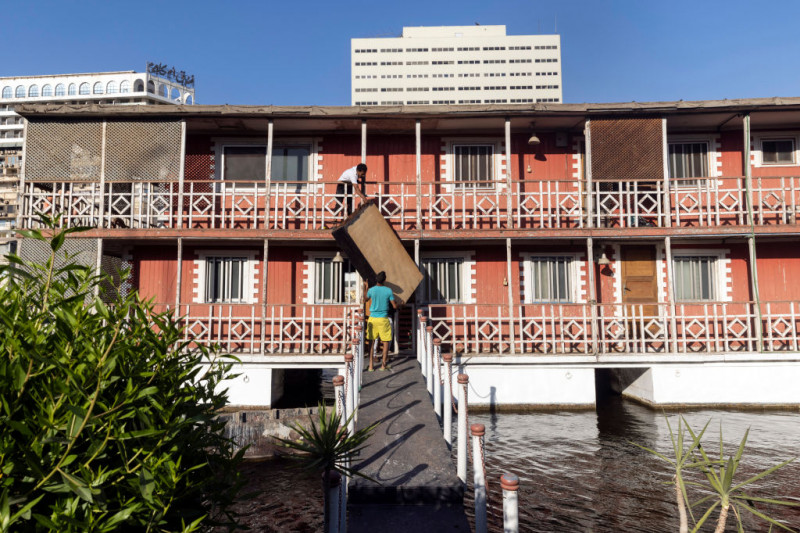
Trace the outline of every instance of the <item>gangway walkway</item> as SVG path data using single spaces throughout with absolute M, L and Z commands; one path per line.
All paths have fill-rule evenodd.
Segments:
M 458 477 L 422 375 L 417 360 L 400 355 L 393 360 L 390 371 L 364 372 L 357 427 L 365 427 L 376 422 L 381 423 L 368 441 L 355 466 L 378 483 L 356 477 L 350 481 L 348 500 L 348 531 L 353 533 L 447 531 L 470 531 L 463 504 L 464 488 Z

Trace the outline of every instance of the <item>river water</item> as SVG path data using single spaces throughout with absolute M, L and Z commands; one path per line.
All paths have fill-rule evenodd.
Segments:
M 672 472 L 664 462 L 633 444 L 640 444 L 671 457 L 672 447 L 664 414 L 618 397 L 609 397 L 599 402 L 597 411 L 566 411 L 470 414 L 470 423 L 483 423 L 486 427 L 485 448 L 491 503 L 496 504 L 498 521 L 493 525 L 489 516 L 491 530 L 502 531 L 502 492 L 499 487 L 500 474 L 512 471 L 520 477 L 520 532 L 643 532 L 678 531 L 678 516 L 672 487 L 663 483 L 671 479 Z M 726 456 L 734 454 L 746 430 L 751 428 L 736 480 L 743 480 L 784 460 L 800 456 L 800 413 L 786 411 L 692 410 L 681 413 L 696 431 L 711 419 L 703 444 L 708 454 L 718 457 L 721 422 Z M 790 498 L 800 501 L 800 461 L 785 467 L 757 485 L 751 496 Z M 770 508 L 756 504 L 763 511 L 795 529 L 800 529 L 800 508 Z M 766 522 L 744 517 L 744 531 L 769 531 Z M 676 429 L 679 413 L 667 413 L 670 423 Z M 735 518 L 730 514 L 726 531 L 735 531 Z M 703 530 L 714 531 L 709 519 Z M 470 492 L 468 510 L 473 505 Z
M 490 531 L 502 533 L 502 495 L 499 485 L 500 474 L 511 471 L 520 477 L 520 532 L 675 532 L 679 530 L 673 487 L 664 483 L 670 481 L 672 473 L 667 464 L 632 444 L 637 443 L 670 456 L 672 448 L 664 414 L 615 396 L 599 399 L 597 410 L 571 411 L 543 411 L 519 413 L 470 413 L 470 423 L 483 423 L 486 427 L 485 447 L 490 500 L 496 507 L 497 522 L 489 518 Z M 723 431 L 726 456 L 734 453 L 746 429 L 750 431 L 737 480 L 743 480 L 784 460 L 800 456 L 800 412 L 778 410 L 749 411 L 703 409 L 666 414 L 675 429 L 681 413 L 696 430 L 710 420 L 703 447 L 713 456 L 718 456 L 720 423 Z M 248 491 L 261 494 L 243 500 L 237 508 L 253 531 L 270 532 L 313 531 L 321 529 L 321 499 L 318 477 L 289 469 L 286 461 L 277 460 L 250 464 L 245 472 L 249 480 Z M 800 502 L 800 465 L 800 461 L 787 466 L 757 485 L 754 496 L 788 498 Z M 755 504 L 793 529 L 800 530 L 800 508 L 769 508 Z M 744 531 L 769 531 L 765 522 L 744 516 Z M 473 518 L 471 490 L 467 490 L 465 504 L 469 517 Z M 731 514 L 726 531 L 736 531 L 735 518 Z M 701 531 L 714 531 L 710 519 Z

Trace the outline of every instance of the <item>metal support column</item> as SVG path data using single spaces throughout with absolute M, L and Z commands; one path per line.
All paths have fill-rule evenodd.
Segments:
M 177 220 L 177 228 L 180 229 L 183 227 L 184 195 L 185 169 L 186 147 L 186 123 L 185 119 L 181 119 L 181 126 L 180 159 L 179 163 L 178 186 Z
M 595 281 L 595 276 L 593 242 L 593 237 L 587 237 L 587 250 L 586 267 L 588 290 L 589 302 L 591 317 L 591 334 L 592 338 L 591 343 L 592 349 L 592 353 L 598 355 L 597 299 Z
M 665 236 L 665 256 L 667 272 L 667 296 L 670 315 L 670 336 L 672 339 L 672 349 L 673 353 L 678 353 L 678 347 L 675 296 L 674 291 L 675 287 L 674 280 L 674 267 L 672 259 L 671 236 Z
M 752 192 L 752 175 L 750 145 L 750 116 L 747 112 L 743 118 L 743 133 L 744 137 L 743 142 L 743 166 L 745 173 L 747 212 L 748 210 L 748 222 L 750 226 L 750 233 L 748 237 L 749 263 L 751 282 L 751 289 L 754 301 L 756 322 L 755 324 L 758 341 L 758 351 L 762 352 L 764 348 L 763 343 L 763 334 L 762 315 L 760 303 L 755 236 L 755 221 Z
M 512 209 L 513 205 L 512 196 L 512 176 L 511 153 L 510 118 L 506 117 L 505 120 L 505 156 L 506 180 L 507 192 L 506 196 L 507 220 L 507 228 L 510 229 L 513 227 L 513 222 Z
M 269 230 L 270 205 L 271 193 L 270 195 L 271 181 L 272 151 L 273 151 L 273 120 L 269 118 L 267 125 L 267 146 L 265 162 L 265 213 L 264 228 Z
M 262 285 L 261 307 L 260 340 L 260 347 L 262 355 L 266 353 L 265 346 L 266 313 L 267 308 L 268 280 L 268 262 L 269 240 L 265 238 L 263 244 L 261 281 Z
M 507 274 L 506 281 L 508 297 L 509 334 L 510 338 L 511 353 L 516 355 L 515 336 L 514 303 L 513 294 L 513 290 L 512 275 L 511 238 L 506 238 L 506 258 Z
M 590 228 L 594 228 L 594 197 L 592 177 L 591 150 L 591 121 L 587 119 L 585 127 L 585 149 L 586 169 L 585 173 L 586 179 L 586 217 L 587 215 L 586 227 Z
M 415 155 L 416 202 L 416 230 L 421 231 L 422 227 L 421 204 L 422 200 L 421 167 L 421 122 L 418 118 L 415 123 Z
M 177 243 L 177 270 L 175 302 L 175 315 L 176 317 L 180 316 L 179 309 L 182 286 L 182 272 L 183 250 L 183 238 L 178 236 Z

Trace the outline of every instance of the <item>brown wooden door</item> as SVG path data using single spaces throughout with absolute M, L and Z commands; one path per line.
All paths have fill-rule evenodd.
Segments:
M 658 301 L 658 293 L 655 245 L 640 245 L 638 246 L 621 246 L 622 270 L 622 302 L 628 304 L 653 304 Z M 627 316 L 638 316 L 653 317 L 658 316 L 658 305 L 632 305 L 627 308 Z

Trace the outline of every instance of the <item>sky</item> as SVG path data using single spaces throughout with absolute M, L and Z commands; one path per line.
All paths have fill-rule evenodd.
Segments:
M 4 50 L 0 76 L 34 75 L 131 70 L 143 71 L 147 62 L 164 63 L 196 76 L 196 103 L 271 105 L 350 105 L 350 38 L 400 37 L 403 26 L 482 25 L 506 25 L 508 35 L 561 34 L 564 103 L 637 102 L 747 98 L 800 95 L 800 31 L 800 0 L 773 0 L 764 4 L 740 0 L 679 0 L 670 2 L 646 0 L 463 0 L 458 2 L 433 0 L 377 1 L 348 0 L 226 1 L 159 2 L 46 0 L 19 2 L 0 0 L 0 9 L 14 14 L 0 28 Z

